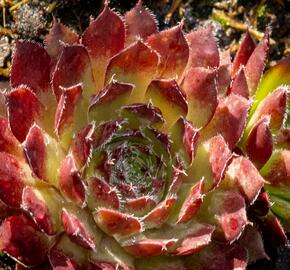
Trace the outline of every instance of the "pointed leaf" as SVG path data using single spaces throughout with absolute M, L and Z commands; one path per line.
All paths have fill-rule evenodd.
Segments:
M 8 109 L 9 121 L 11 129 L 14 135 L 20 142 L 24 141 L 29 130 L 33 123 L 39 119 L 43 110 L 43 106 L 40 102 L 35 94 L 27 88 L 23 86 L 21 86 L 6 94 L 7 105 Z
M 55 95 L 58 101 L 60 99 L 62 92 L 60 86 L 68 88 L 77 84 L 82 83 L 83 91 L 83 96 L 87 101 L 92 94 L 96 93 L 94 80 L 92 70 L 88 53 L 85 47 L 81 45 L 63 45 L 62 52 L 53 72 L 52 77 L 52 87 Z
M 247 84 L 248 82 L 250 96 L 252 96 L 256 93 L 257 89 L 258 86 L 262 77 L 264 68 L 268 57 L 269 45 L 269 29 L 268 29 L 260 43 L 259 43 L 250 56 L 245 66 L 245 73 L 247 80 Z
M 213 34 L 213 30 L 212 27 L 203 28 L 193 31 L 186 35 L 186 38 L 189 44 L 190 51 L 189 62 L 189 68 L 196 67 L 202 67 L 206 68 L 210 67 L 214 68 L 219 66 L 219 54 L 218 47 L 216 39 Z
M 242 39 L 241 43 L 233 61 L 232 73 L 232 77 L 235 77 L 236 75 L 239 71 L 241 67 L 241 66 L 245 66 L 247 64 L 248 60 L 253 52 L 256 46 L 255 47 L 255 43 L 251 36 L 249 32 L 247 31 L 244 35 Z
M 233 149 L 240 138 L 243 132 L 246 123 L 248 110 L 250 106 L 250 102 L 244 98 L 240 96 L 234 94 L 230 94 L 230 95 L 220 100 L 214 115 L 212 119 L 208 125 L 200 132 L 200 139 L 205 140 L 209 138 L 218 134 L 222 135 L 228 144 L 230 149 Z
M 73 156 L 69 155 L 61 162 L 59 170 L 59 179 L 61 192 L 65 195 L 65 197 L 74 202 L 81 205 L 84 203 L 86 190 L 85 185 L 79 172 L 77 169 Z
M 214 114 L 215 111 L 218 104 L 217 97 L 216 78 L 217 76 L 216 71 L 203 68 L 195 67 L 197 68 L 191 68 L 185 75 L 182 87 L 186 94 L 188 103 L 188 109 L 189 109 L 187 117 L 188 120 L 192 121 L 194 127 L 199 128 L 204 127 L 210 120 Z
M 12 216 L 4 220 L 2 224 L 0 229 L 1 245 L 1 251 L 6 253 L 10 256 L 14 258 L 26 266 L 35 266 L 40 264 L 45 261 L 47 252 L 49 247 L 49 243 L 47 237 L 38 231 L 35 225 L 29 218 L 22 214 L 17 216 Z
M 84 166 L 88 160 L 92 150 L 92 136 L 95 128 L 95 124 L 90 124 L 88 125 L 82 129 L 76 134 L 72 144 L 72 149 L 73 155 L 77 163 L 80 168 Z
M 117 110 L 121 108 L 122 106 L 127 104 L 130 96 L 134 90 L 134 86 L 130 84 L 120 83 L 115 81 L 110 82 L 105 88 L 100 91 L 98 95 L 94 96 L 91 101 L 89 108 L 89 115 L 90 119 L 94 120 L 98 123 L 109 120 L 117 116 L 118 112 Z
M 15 88 L 21 85 L 26 85 L 32 89 L 36 94 L 40 93 L 43 91 L 50 91 L 50 58 L 44 48 L 34 42 L 28 41 L 18 41 L 16 44 L 16 48 L 13 56 L 11 72 L 11 87 Z
M 130 98 L 130 103 L 142 102 L 147 88 L 152 79 L 154 78 L 157 70 L 158 58 L 157 54 L 141 41 L 137 41 L 137 42 L 126 48 L 119 53 L 110 60 L 106 73 L 105 80 L 106 84 L 110 82 L 112 78 L 120 82 L 131 83 L 135 85 L 135 90 L 132 94 Z
M 23 150 L 21 149 L 19 141 L 16 138 L 11 131 L 8 120 L 0 116 L 0 152 L 4 152 L 15 155 L 21 159 L 23 158 Z
M 215 228 L 216 227 L 206 224 L 199 224 L 194 232 L 190 232 L 182 241 L 180 246 L 170 254 L 181 256 L 188 255 L 190 255 L 199 251 L 206 246 L 211 242 L 212 233 L 214 232 Z
M 180 88 L 175 80 L 167 79 L 161 79 L 159 80 L 153 80 L 148 87 L 145 97 L 146 102 L 152 102 L 154 106 L 159 108 L 163 115 L 166 122 L 165 125 L 167 129 L 170 129 L 173 125 L 181 116 L 186 117 L 188 110 L 186 99 Z
M 6 205 L 17 208 L 20 207 L 21 201 L 22 191 L 26 184 L 33 183 L 33 177 L 29 176 L 29 172 L 31 172 L 26 164 L 22 164 L 15 156 L 2 152 L 0 152 L 0 198 Z
M 107 233 L 107 234 L 117 236 L 126 236 L 138 233 L 142 230 L 140 221 L 136 218 L 132 216 L 113 210 L 107 209 L 100 209 L 102 210 L 97 210 L 94 214 L 94 218 L 99 227 Z
M 63 202 L 62 198 L 53 188 L 45 186 L 41 186 L 36 188 L 32 187 L 27 187 L 23 190 L 21 207 L 30 214 L 34 221 L 37 225 L 39 229 L 49 235 L 53 235 L 60 231 L 60 224 L 59 209 Z
M 88 191 L 90 195 L 88 199 L 88 205 L 92 210 L 97 208 L 100 207 L 104 207 L 108 208 L 117 209 L 120 207 L 120 203 L 118 195 L 116 191 L 110 187 L 110 185 L 106 182 L 99 179 L 95 177 L 93 177 L 88 180 Z
M 195 155 L 198 143 L 198 138 L 199 136 L 197 130 L 193 128 L 192 123 L 182 118 L 180 118 L 174 125 L 170 131 L 171 136 L 170 137 L 172 141 L 172 153 L 175 155 L 179 155 L 186 166 L 190 166 L 191 165 Z
M 150 47 L 158 52 L 160 56 L 160 62 L 158 66 L 158 77 L 169 78 L 180 78 L 187 64 L 189 57 L 189 47 L 182 30 L 182 24 L 179 25 L 172 28 L 152 35 L 148 37 L 147 42 Z
M 243 230 L 245 226 L 248 222 L 246 212 L 246 206 L 244 198 L 240 194 L 236 192 L 230 191 L 219 191 L 214 194 L 211 198 L 209 209 L 209 215 L 213 217 L 218 228 L 215 232 L 215 237 L 219 240 L 234 241 L 239 237 Z
M 153 14 L 147 8 L 143 6 L 142 0 L 139 0 L 137 3 L 130 11 L 126 12 L 124 16 L 127 28 L 126 37 L 126 43 L 129 44 L 134 42 L 135 41 L 139 38 L 144 39 L 148 36 L 157 32 L 157 23 L 155 18 Z
M 165 240 L 163 239 L 145 239 L 143 240 L 135 241 L 131 244 L 123 245 L 123 248 L 130 254 L 136 257 L 145 257 L 158 256 L 165 253 L 168 249 L 169 249 L 176 243 L 176 239 Z
M 270 118 L 266 116 L 264 118 L 260 119 L 252 129 L 247 139 L 245 150 L 249 157 L 255 164 L 258 168 L 261 168 L 267 161 L 270 157 L 272 153 L 273 149 L 273 140 L 271 131 L 269 127 Z
M 248 99 L 249 97 L 249 91 L 247 81 L 245 74 L 244 68 L 241 68 L 237 73 L 235 77 L 231 86 L 228 94 L 232 93 L 238 95 L 242 96 Z
M 110 59 L 112 57 L 124 48 L 125 36 L 125 27 L 121 17 L 110 9 L 106 3 L 104 8 L 100 15 L 94 20 L 90 24 L 84 32 L 82 36 L 82 42 L 87 49 L 89 53 L 90 57 L 95 81 L 96 89 L 96 93 L 101 90 L 104 86 L 106 69 Z
M 226 187 L 231 189 L 236 188 L 245 196 L 247 202 L 252 203 L 257 197 L 259 193 L 265 182 L 263 178 L 259 172 L 251 161 L 244 157 L 239 157 L 233 159 L 230 165 L 229 165 L 225 174 L 225 178 L 222 183 Z
M 217 70 L 217 85 L 218 95 L 220 98 L 225 96 L 229 85 L 230 85 L 231 81 L 231 73 L 232 67 L 230 50 L 225 50 L 227 51 L 221 51 L 220 54 L 220 64 Z
M 61 54 L 62 49 L 63 47 L 61 43 L 61 42 L 72 45 L 73 44 L 78 43 L 78 36 L 73 30 L 59 22 L 56 18 L 53 18 L 53 21 L 52 26 L 49 31 L 44 40 L 45 48 L 51 58 L 53 63 L 56 64 L 57 60 Z
M 205 178 L 205 190 L 209 190 L 213 189 L 218 186 L 220 182 L 223 177 L 228 162 L 232 155 L 231 151 L 229 149 L 227 144 L 222 136 L 218 135 L 199 145 L 193 164 L 189 169 L 188 174 L 185 180 L 191 183 L 200 179 Z
M 95 251 L 100 242 L 102 234 L 100 230 L 96 227 L 93 219 L 86 210 L 77 207 L 67 206 L 62 209 L 61 216 L 62 224 L 66 233 L 72 241 L 81 246 L 87 249 L 90 249 Z

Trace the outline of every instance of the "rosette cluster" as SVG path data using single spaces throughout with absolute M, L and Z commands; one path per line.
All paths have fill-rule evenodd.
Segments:
M 140 1 L 122 17 L 106 5 L 101 13 L 80 36 L 67 27 L 55 20 L 43 46 L 32 41 L 19 41 L 14 52 L 11 73 L 11 88 L 1 94 L 0 149 L 0 211 L 1 217 L 0 242 L 1 250 L 16 260 L 18 265 L 38 269 L 142 270 L 245 269 L 247 264 L 268 256 L 264 250 L 261 231 L 277 245 L 285 244 L 287 240 L 283 229 L 274 212 L 287 224 L 288 215 L 283 212 L 288 206 L 287 201 L 290 170 L 289 136 L 287 106 L 290 58 L 281 61 L 262 77 L 269 47 L 269 30 L 257 46 L 249 33 L 245 34 L 233 63 L 228 51 L 220 51 L 210 26 L 185 34 L 182 29 L 182 23 L 170 29 L 158 32 L 156 20 Z M 270 201 L 276 202 L 270 211 Z

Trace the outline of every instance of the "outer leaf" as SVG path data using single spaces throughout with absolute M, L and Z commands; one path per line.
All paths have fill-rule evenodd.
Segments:
M 249 58 L 245 67 L 245 73 L 247 80 L 249 88 L 249 92 L 252 97 L 255 93 L 256 93 L 258 85 L 262 77 L 263 72 L 268 55 L 269 45 L 269 30 L 268 28 L 263 38 L 256 48 L 255 48 L 253 52 Z
M 90 57 L 95 81 L 96 89 L 96 93 L 101 90 L 104 86 L 106 69 L 110 59 L 112 57 L 124 48 L 125 36 L 125 27 L 123 22 L 119 15 L 118 15 L 109 8 L 108 5 L 106 5 L 101 13 L 95 20 L 91 22 L 89 26 L 84 32 L 82 36 L 82 42 L 88 50 Z
M 247 31 L 244 35 L 242 39 L 241 43 L 233 61 L 232 73 L 232 77 L 235 77 L 236 75 L 239 71 L 241 67 L 246 65 L 248 61 L 256 46 L 255 47 L 255 43 L 251 36 L 249 32 Z
M 18 41 L 16 44 L 16 49 L 13 57 L 11 73 L 11 87 L 15 88 L 21 85 L 26 85 L 32 89 L 35 93 L 39 93 L 43 91 L 50 91 L 50 58 L 45 49 L 36 43 L 29 41 Z
M 135 90 L 130 97 L 130 103 L 142 102 L 147 88 L 152 79 L 154 78 L 157 70 L 158 58 L 157 54 L 153 51 L 141 41 L 137 41 L 137 42 L 128 47 L 112 58 L 109 63 L 106 73 L 105 80 L 106 84 L 110 82 L 112 78 L 118 81 L 122 82 L 131 83 L 135 85 L 136 92 Z
M 96 93 L 95 85 L 89 56 L 87 51 L 85 47 L 81 45 L 64 45 L 62 52 L 54 70 L 52 77 L 52 85 L 54 93 L 58 101 L 60 99 L 62 92 L 60 87 L 70 87 L 80 83 L 82 83 L 83 89 L 83 96 L 88 103 L 88 100 L 92 94 Z
M 220 54 L 220 65 L 217 70 L 217 83 L 218 95 L 219 97 L 223 97 L 225 96 L 229 85 L 230 85 L 231 81 L 231 68 L 232 70 L 231 57 L 230 50 L 225 50 L 227 51 L 221 51 Z
M 61 43 L 62 42 L 63 43 L 72 45 L 73 44 L 78 43 L 78 35 L 71 29 L 61 23 L 55 18 L 53 18 L 53 22 L 49 32 L 46 36 L 44 40 L 45 48 L 51 58 L 53 63 L 56 64 L 57 60 L 61 54 L 62 49 L 63 47 Z
M 130 11 L 126 12 L 125 16 L 124 16 L 127 28 L 126 39 L 126 43 L 128 44 L 132 43 L 138 39 L 139 38 L 144 39 L 148 36 L 157 32 L 157 24 L 156 20 L 154 16 L 147 8 L 143 6 L 142 0 L 139 0 L 135 6 Z
M 243 96 L 243 97 L 248 98 L 249 98 L 249 91 L 247 81 L 245 74 L 244 68 L 242 67 L 237 73 L 230 88 L 228 92 Z
M 222 135 L 228 144 L 230 149 L 233 149 L 236 144 L 239 140 L 241 136 L 245 126 L 247 117 L 248 110 L 250 106 L 250 102 L 244 98 L 235 94 L 231 94 L 220 101 L 213 117 L 209 124 L 201 131 L 200 135 L 201 140 L 205 140 L 215 135 L 220 134 Z
M 183 261 L 181 258 L 179 258 L 171 256 L 162 256 L 158 257 L 151 257 L 149 261 L 148 258 L 141 258 L 136 260 L 136 264 L 137 270 L 153 270 L 151 269 L 158 270 L 187 270 Z
M 14 135 L 20 142 L 24 141 L 29 130 L 33 123 L 41 118 L 41 114 L 45 108 L 43 106 L 35 94 L 27 88 L 23 86 L 21 86 L 6 94 L 7 105 L 8 109 L 9 121 L 11 129 Z
M 158 66 L 158 76 L 165 78 L 180 78 L 187 64 L 189 57 L 189 47 L 182 30 L 182 24 L 179 25 L 168 30 L 163 31 L 152 35 L 148 37 L 147 42 L 150 47 L 158 52 L 160 56 L 160 62 Z
M 90 119 L 95 120 L 98 124 L 103 121 L 111 120 L 112 118 L 116 117 L 118 113 L 117 110 L 128 103 L 129 98 L 132 93 L 134 86 L 130 84 L 121 83 L 115 82 L 117 81 L 112 81 L 97 95 L 92 98 L 89 109 L 89 115 Z
M 3 221 L 0 229 L 1 241 L 1 251 L 6 253 L 10 256 L 14 258 L 22 263 L 27 266 L 34 266 L 39 264 L 45 261 L 47 252 L 49 247 L 49 242 L 46 236 L 39 232 L 36 227 L 34 223 L 28 218 L 22 214 L 17 216 L 11 216 Z
M 203 68 L 190 68 L 185 75 L 183 82 L 182 87 L 186 94 L 188 103 L 188 112 L 187 119 L 191 121 L 196 128 L 202 128 L 209 122 L 213 115 L 215 111 L 218 104 L 217 96 L 216 79 L 217 76 L 216 71 Z
M 264 184 L 264 180 L 257 169 L 251 162 L 251 161 L 243 157 L 239 157 L 233 159 L 230 165 L 229 165 L 225 174 L 225 178 L 223 184 L 226 188 L 233 189 L 237 188 L 246 198 L 247 202 L 251 203 L 255 200 Z
M 261 168 L 263 164 L 265 164 L 270 157 L 272 153 L 273 149 L 273 140 L 271 131 L 269 127 L 269 125 L 270 119 L 266 116 L 259 121 L 258 121 L 251 131 L 248 137 L 245 148 L 247 153 L 249 157 L 255 164 L 258 168 Z
M 186 35 L 186 38 L 189 44 L 190 51 L 189 60 L 189 67 L 202 67 L 207 68 L 209 67 L 214 68 L 219 66 L 219 53 L 216 39 L 213 34 L 213 30 L 211 26 L 209 27 L 203 28 L 193 31 Z

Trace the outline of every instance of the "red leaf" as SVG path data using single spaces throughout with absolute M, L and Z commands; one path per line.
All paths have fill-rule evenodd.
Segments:
M 157 32 L 157 24 L 156 20 L 154 16 L 147 8 L 143 6 L 142 1 L 143 0 L 139 0 L 135 6 L 130 11 L 126 12 L 125 16 L 124 16 L 127 28 L 126 39 L 126 43 L 128 44 L 133 42 L 139 38 L 144 39 L 148 36 L 152 34 Z
M 232 93 L 235 94 L 242 96 L 248 99 L 249 97 L 249 91 L 247 81 L 244 70 L 244 68 L 241 68 L 237 73 L 233 81 L 233 83 L 231 86 L 228 94 Z
M 29 130 L 33 123 L 38 119 L 39 119 L 42 112 L 44 108 L 40 102 L 35 94 L 27 88 L 23 86 L 21 86 L 6 94 L 7 104 L 9 115 L 9 121 L 11 129 L 14 135 L 20 142 L 24 141 Z
M 189 44 L 190 51 L 189 62 L 189 68 L 196 67 L 202 67 L 206 68 L 210 67 L 214 68 L 219 66 L 219 54 L 218 47 L 216 39 L 213 34 L 213 30 L 212 27 L 203 28 L 193 31 L 186 35 L 186 38 Z
M 21 85 L 26 85 L 29 87 L 37 94 L 43 91 L 50 91 L 50 58 L 44 48 L 34 42 L 28 41 L 18 41 L 16 44 L 16 48 L 13 55 L 11 73 L 11 77 L 10 81 L 13 88 L 15 88 Z
M 147 38 L 147 42 L 150 47 L 158 52 L 160 56 L 160 61 L 158 67 L 158 76 L 165 78 L 177 78 L 181 77 L 186 66 L 189 58 L 189 47 L 182 30 L 182 23 L 180 25 L 164 31 L 154 34 Z

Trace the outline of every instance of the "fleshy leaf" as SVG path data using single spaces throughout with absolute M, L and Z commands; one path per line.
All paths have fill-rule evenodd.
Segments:
M 21 85 L 26 85 L 32 89 L 36 94 L 41 92 L 50 90 L 50 58 L 44 48 L 34 42 L 28 41 L 18 41 L 16 44 L 16 48 L 13 56 L 11 72 L 11 87 L 15 88 Z
M 6 94 L 6 97 L 8 109 L 9 121 L 11 129 L 14 135 L 20 142 L 24 141 L 29 130 L 33 123 L 34 122 L 40 119 L 42 113 L 44 108 L 43 106 L 35 94 L 27 88 L 23 86 L 21 86 Z
M 146 41 L 150 47 L 158 52 L 160 56 L 160 62 L 158 66 L 158 77 L 167 78 L 180 78 L 187 64 L 189 57 L 189 47 L 182 30 L 182 22 L 181 24 L 170 29 L 151 35 Z
M 154 78 L 157 70 L 158 59 L 158 55 L 140 40 L 126 48 L 112 58 L 109 63 L 106 73 L 105 80 L 106 84 L 110 82 L 112 78 L 118 81 L 122 82 L 131 83 L 135 85 L 135 91 L 131 95 L 130 99 L 130 103 L 143 102 L 144 95 L 147 88 L 152 79 Z
M 92 150 L 92 136 L 95 128 L 95 124 L 91 123 L 79 131 L 75 136 L 74 141 L 73 139 L 72 149 L 73 155 L 77 163 L 80 168 L 84 166 L 88 160 Z
M 93 177 L 88 180 L 88 191 L 90 195 L 88 199 L 88 205 L 91 209 L 95 209 L 99 207 L 104 207 L 108 208 L 117 209 L 120 207 L 120 203 L 118 195 L 116 191 L 110 187 L 110 185 L 104 181 L 101 180 L 95 177 Z
M 258 168 L 261 168 L 263 164 L 265 164 L 270 157 L 272 153 L 273 149 L 273 140 L 271 131 L 269 127 L 270 118 L 266 116 L 264 118 L 260 119 L 252 129 L 247 139 L 245 148 L 246 152 L 249 157 L 255 164 Z
M 121 17 L 110 9 L 107 4 L 106 4 L 103 10 L 99 16 L 94 20 L 90 23 L 89 27 L 85 30 L 82 36 L 82 42 L 87 49 L 89 53 L 90 57 L 95 81 L 96 89 L 96 93 L 102 89 L 104 85 L 106 70 L 108 64 L 110 59 L 116 54 L 124 48 L 125 36 L 125 27 Z
M 49 32 L 46 36 L 44 42 L 46 51 L 47 51 L 51 58 L 53 63 L 56 64 L 57 60 L 61 54 L 62 49 L 63 47 L 61 43 L 73 45 L 72 44 L 78 43 L 78 35 L 71 29 L 61 23 L 55 18 L 53 18 L 53 22 Z
M 81 205 L 84 203 L 85 198 L 85 194 L 86 188 L 81 176 L 78 170 L 77 169 L 73 156 L 69 155 L 61 162 L 59 170 L 59 182 L 61 191 L 65 196 L 65 197 L 74 202 Z
M 206 246 L 211 242 L 212 233 L 214 232 L 215 228 L 216 227 L 206 224 L 199 224 L 194 232 L 190 232 L 182 241 L 180 246 L 170 254 L 182 256 L 186 255 L 190 255 L 194 253 L 199 251 Z
M 96 250 L 97 246 L 100 242 L 102 233 L 95 225 L 94 221 L 87 211 L 83 209 L 71 206 L 67 206 L 62 209 L 61 218 L 64 229 L 66 233 L 72 241 L 81 246 L 87 249 Z
M 219 53 L 216 39 L 213 34 L 213 30 L 212 27 L 208 27 L 200 29 L 193 31 L 186 35 L 186 38 L 189 44 L 190 51 L 189 60 L 189 68 L 196 67 L 202 67 L 207 68 L 209 67 L 214 68 L 219 66 Z
M 251 36 L 249 32 L 247 31 L 244 35 L 242 39 L 241 43 L 233 61 L 232 72 L 232 77 L 235 77 L 236 75 L 239 71 L 241 67 L 246 65 L 251 55 L 255 49 L 255 43 Z
M 261 41 L 254 50 L 250 56 L 245 66 L 245 74 L 246 76 L 249 89 L 250 96 L 252 96 L 256 93 L 257 89 L 257 88 L 262 77 L 265 64 L 267 60 L 269 47 L 269 29 L 267 29 L 263 38 Z
M 126 43 L 128 44 L 132 43 L 138 39 L 139 38 L 144 39 L 148 36 L 157 32 L 157 24 L 156 20 L 154 16 L 147 8 L 143 6 L 142 0 L 139 0 L 137 3 L 130 11 L 126 12 L 124 16 L 127 28 L 126 39 Z
M 277 88 L 282 85 L 289 85 L 290 83 L 290 56 L 280 61 L 274 66 L 269 69 L 265 74 L 262 79 L 259 85 L 259 87 L 256 94 L 254 103 L 251 109 L 250 116 L 252 116 L 261 102 L 263 102 L 266 97 L 267 96 Z
M 204 179 L 201 179 L 196 185 L 192 186 L 191 190 L 190 190 L 189 194 L 183 203 L 178 216 L 177 224 L 181 223 L 185 223 L 192 219 L 192 217 L 196 214 L 200 207 L 202 203 L 204 187 Z
M 187 270 L 183 261 L 181 258 L 172 256 L 154 256 L 156 257 L 151 257 L 150 260 L 147 258 L 140 258 L 136 260 L 136 266 L 138 270 L 153 270 L 151 269 L 158 270 Z
M 195 181 L 199 179 L 205 178 L 205 189 L 210 190 L 218 186 L 224 174 L 225 169 L 228 162 L 232 155 L 231 151 L 229 149 L 227 144 L 222 136 L 218 135 L 199 145 L 197 151 L 193 164 L 189 169 L 188 174 L 186 177 L 186 182 L 191 182 Z
M 8 120 L 0 116 L 0 152 L 4 152 L 15 155 L 16 156 L 20 159 L 24 158 L 23 157 L 23 150 L 21 149 L 19 141 L 16 138 L 11 131 Z
M 96 211 L 94 214 L 94 218 L 99 227 L 103 230 L 110 235 L 119 236 L 126 236 L 138 233 L 141 231 L 142 227 L 140 221 L 136 218 L 132 216 L 113 210 L 107 209 L 101 209 Z
M 237 73 L 230 88 L 229 93 L 231 93 L 242 96 L 246 98 L 249 98 L 249 91 L 247 81 L 245 74 L 244 68 L 242 67 Z
M 232 66 L 231 59 L 230 50 L 225 50 L 227 51 L 221 51 L 220 54 L 220 64 L 217 70 L 217 85 L 218 95 L 220 98 L 225 96 L 229 85 L 230 85 L 231 81 L 231 72 Z
M 240 96 L 234 94 L 230 94 L 230 95 L 220 100 L 214 115 L 212 119 L 208 125 L 200 132 L 200 139 L 205 140 L 209 138 L 218 134 L 222 135 L 228 144 L 230 149 L 233 149 L 236 144 L 239 140 L 243 132 L 246 122 L 247 118 L 248 110 L 250 106 L 250 102 L 244 98 Z
M 62 91 L 59 86 L 66 88 L 82 83 L 84 100 L 85 99 L 87 102 L 92 94 L 96 93 L 95 85 L 89 56 L 87 51 L 85 47 L 81 45 L 63 45 L 63 49 L 59 59 L 55 67 L 54 71 L 52 75 L 52 87 L 57 100 L 61 98 Z
M 244 228 L 248 223 L 246 212 L 246 206 L 244 198 L 240 194 L 236 192 L 230 191 L 220 191 L 214 193 L 210 200 L 209 212 L 208 215 L 212 216 L 215 222 L 218 227 L 214 234 L 214 237 L 220 240 L 225 240 L 230 242 L 235 240 L 239 237 L 242 232 Z
M 261 174 L 267 182 L 268 181 L 271 185 L 272 186 L 289 186 L 290 182 L 290 151 L 286 150 L 275 150 L 272 154 L 270 158 L 264 166 L 260 169 Z
M 39 264 L 45 261 L 47 252 L 49 247 L 49 242 L 46 236 L 39 232 L 33 222 L 29 218 L 22 214 L 17 216 L 11 216 L 3 221 L 0 229 L 1 241 L 1 251 L 6 253 L 10 256 L 14 258 L 23 264 L 27 266 L 34 266 Z
M 169 249 L 176 243 L 176 239 L 171 239 L 167 240 L 161 239 L 143 239 L 145 240 L 134 241 L 133 243 L 129 244 L 123 246 L 126 251 L 130 254 L 136 257 L 145 257 L 158 256 L 163 254 Z
M 145 97 L 146 102 L 152 102 L 154 106 L 159 108 L 163 115 L 166 122 L 165 125 L 166 129 L 170 129 L 170 128 L 181 116 L 186 117 L 188 110 L 187 103 L 184 95 L 175 80 L 167 79 L 163 79 L 161 80 L 153 80 L 148 87 Z
M 198 138 L 199 136 L 197 130 L 195 129 L 194 128 L 190 122 L 182 118 L 180 118 L 174 125 L 171 129 L 170 132 L 171 136 L 170 137 L 172 141 L 172 152 L 179 155 L 184 163 L 185 163 L 187 167 L 191 165 L 195 155 L 198 143 Z
M 54 270 L 84 270 L 88 269 L 87 256 L 86 249 L 83 248 L 71 241 L 66 235 L 62 235 L 58 242 L 51 248 L 48 255 L 50 263 Z
M 63 201 L 62 197 L 52 188 L 45 185 L 44 186 L 40 186 L 36 188 L 32 187 L 27 187 L 23 190 L 21 207 L 30 214 L 34 221 L 40 229 L 44 232 L 49 235 L 53 235 L 57 233 L 60 229 L 60 224 L 59 209 Z
M 89 115 L 90 119 L 94 120 L 98 123 L 109 120 L 117 116 L 117 110 L 121 108 L 121 106 L 126 105 L 128 102 L 130 95 L 135 91 L 134 86 L 130 84 L 120 83 L 114 81 L 110 83 L 104 88 L 100 91 L 98 95 L 94 96 L 91 101 L 89 109 Z
M 243 139 L 247 137 L 253 126 L 258 121 L 266 116 L 270 116 L 270 127 L 272 132 L 275 133 L 282 127 L 286 115 L 287 107 L 287 91 L 288 91 L 287 87 L 280 87 L 268 95 L 259 105 L 256 109 L 255 113 L 253 114 L 246 127 L 245 132 Z
M 205 126 L 210 120 L 214 114 L 215 111 L 218 104 L 217 96 L 216 79 L 217 76 L 216 71 L 208 69 L 196 67 L 189 70 L 185 75 L 182 87 L 186 94 L 188 103 L 188 112 L 187 119 L 191 121 L 196 128 L 200 128 Z
M 171 212 L 176 201 L 176 199 L 174 198 L 168 198 L 161 202 L 151 211 L 144 217 L 142 221 L 143 221 L 147 229 L 150 228 L 154 228 L 159 227 L 166 222 Z
M 26 184 L 31 184 L 34 182 L 33 177 L 28 175 L 31 172 L 26 164 L 20 162 L 15 156 L 2 152 L 0 152 L 0 198 L 6 205 L 17 208 L 20 207 L 21 201 L 22 192 Z
M 228 167 L 225 174 L 225 178 L 222 183 L 226 188 L 233 189 L 237 188 L 245 197 L 247 202 L 251 203 L 256 199 L 259 193 L 265 182 L 263 178 L 257 169 L 251 161 L 244 157 L 238 157 L 234 158 Z
M 67 88 L 58 87 L 61 89 L 62 93 L 57 107 L 54 126 L 57 134 L 59 136 L 62 143 L 65 149 L 68 149 L 71 143 L 71 141 L 75 131 L 77 131 L 87 123 L 87 115 L 86 111 L 83 107 L 82 98 L 82 89 L 81 85 L 78 85 Z

